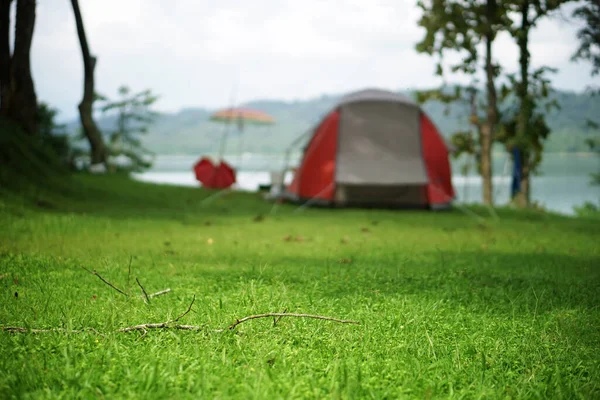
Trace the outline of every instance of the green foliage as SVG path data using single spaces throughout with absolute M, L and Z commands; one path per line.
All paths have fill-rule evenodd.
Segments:
M 76 329 L 90 327 L 102 332 L 22 334 L 0 331 L 0 398 L 392 398 L 597 398 L 600 391 L 600 313 L 599 226 L 596 220 L 561 217 L 534 211 L 498 210 L 500 219 L 480 224 L 462 213 L 399 212 L 376 210 L 309 210 L 294 215 L 295 207 L 282 205 L 275 216 L 255 217 L 268 214 L 272 206 L 253 194 L 231 193 L 204 207 L 200 202 L 212 193 L 201 189 L 150 185 L 115 176 L 76 176 L 82 194 L 77 198 L 63 198 L 47 192 L 45 208 L 0 196 L 0 246 L 1 326 Z M 360 326 L 297 318 L 282 318 L 275 327 L 269 318 L 241 323 L 235 331 L 213 332 L 247 315 L 287 309 L 287 313 L 302 312 L 358 320 Z M 146 333 L 113 333 L 116 329 L 142 323 L 166 321 L 184 312 L 195 294 L 193 309 L 179 322 L 204 327 L 199 331 L 153 329 Z M 136 277 L 149 294 L 170 287 L 172 292 L 144 304 Z M 82 269 L 82 265 L 135 296 L 125 297 Z
M 414 92 L 414 97 L 417 103 L 424 105 L 429 102 L 434 101 L 445 105 L 444 110 L 444 116 L 448 116 L 451 111 L 451 105 L 463 98 L 463 88 L 460 86 L 456 86 L 448 89 L 442 86 L 443 87 L 436 89 L 422 90 Z
M 528 114 L 530 118 L 526 126 L 526 135 L 520 135 L 517 128 L 521 106 L 506 107 L 501 114 L 501 124 L 496 140 L 504 145 L 508 152 L 512 152 L 513 148 L 517 147 L 528 160 L 528 165 L 532 173 L 536 172 L 542 160 L 545 143 L 552 131 L 546 121 L 546 116 L 554 110 L 560 110 L 560 105 L 556 100 L 550 97 L 552 93 L 550 81 L 545 75 L 549 72 L 556 72 L 554 68 L 542 67 L 535 70 L 529 74 L 528 92 L 525 101 L 529 110 Z M 509 97 L 517 95 L 521 83 L 514 74 L 507 74 L 508 83 L 502 85 L 500 100 L 505 103 Z
M 590 150 L 596 153 L 600 156 L 600 138 L 596 137 L 595 138 L 591 138 L 586 140 L 586 144 L 589 146 Z M 600 169 L 599 172 L 591 174 L 592 182 L 590 182 L 594 185 L 600 185 Z M 595 126 L 595 130 L 600 130 L 596 124 Z
M 43 102 L 38 104 L 37 119 L 39 130 L 39 140 L 41 140 L 43 146 L 47 146 L 66 164 L 72 169 L 76 169 L 76 159 L 84 154 L 84 151 L 75 145 L 76 137 L 74 140 L 69 136 L 66 125 L 57 123 L 56 118 L 58 114 L 58 110 Z
M 577 50 L 572 57 L 572 61 L 589 61 L 592 65 L 592 76 L 597 75 L 600 71 L 600 3 L 596 0 L 585 0 L 583 4 L 574 10 L 572 16 L 573 18 L 581 20 L 584 24 L 577 34 L 580 44 Z
M 106 141 L 110 156 L 113 162 L 119 158 L 123 157 L 128 160 L 128 165 L 120 167 L 125 170 L 138 172 L 151 167 L 152 163 L 148 158 L 154 154 L 142 145 L 139 135 L 146 135 L 150 126 L 154 123 L 159 114 L 151 109 L 158 98 L 150 89 L 132 94 L 128 86 L 121 86 L 118 90 L 119 99 L 112 101 L 100 94 L 96 94 L 97 101 L 101 105 L 100 110 L 106 115 L 116 115 L 116 124 L 106 135 Z
M 489 32 L 495 33 L 507 24 L 506 11 L 502 2 L 473 0 L 418 0 L 417 5 L 424 12 L 417 24 L 427 30 L 424 37 L 416 46 L 417 52 L 437 56 L 437 62 L 436 75 L 444 76 L 443 64 L 445 52 L 450 51 L 460 54 L 462 58 L 460 62 L 449 67 L 453 73 L 461 72 L 471 76 L 477 71 L 479 59 L 478 46 L 482 44 L 485 39 L 485 35 Z M 495 75 L 499 75 L 499 65 L 494 65 Z
M 592 202 L 588 201 L 582 205 L 573 207 L 575 214 L 579 217 L 585 217 L 600 218 L 600 201 L 597 205 Z

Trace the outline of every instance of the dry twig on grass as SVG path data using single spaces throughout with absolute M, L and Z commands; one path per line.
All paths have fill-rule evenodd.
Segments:
M 274 317 L 273 327 L 277 326 L 276 325 L 282 317 L 280 316 L 278 317 Z M 287 310 L 287 306 L 283 311 L 283 313 L 286 313 L 288 309 Z
M 167 289 L 154 293 L 148 295 L 149 298 L 152 298 L 166 294 L 172 291 L 170 290 L 172 289 L 168 288 Z
M 150 299 L 147 293 L 137 277 L 136 276 L 136 281 L 139 286 L 141 289 L 145 298 L 145 302 L 148 304 L 150 303 Z
M 261 314 L 248 316 L 237 320 L 227 328 L 232 330 L 238 325 L 249 320 L 261 318 L 274 317 L 287 317 L 310 318 L 324 320 L 346 324 L 361 324 L 357 321 L 349 320 L 344 320 L 325 316 L 317 315 L 306 314 L 284 313 L 267 313 Z
M 93 328 L 86 328 L 79 330 L 70 330 L 62 328 L 38 329 L 32 329 L 21 327 L 6 326 L 0 328 L 3 331 L 9 332 L 26 333 L 46 333 L 53 332 L 60 333 L 58 332 L 69 333 L 83 333 L 88 331 L 92 332 L 97 335 L 104 337 L 105 336 Z
M 83 266 L 80 267 L 82 268 L 91 274 L 96 276 L 102 281 L 109 286 L 120 293 L 126 296 L 130 296 L 127 293 L 118 288 L 114 285 L 105 279 L 99 274 L 94 270 L 95 271 L 90 271 L 90 270 Z
M 274 319 L 273 325 L 275 326 L 282 317 L 286 317 L 309 318 L 330 321 L 345 324 L 353 324 L 360 325 L 358 321 L 340 319 L 319 315 L 307 314 L 287 313 L 287 308 L 281 313 L 267 313 L 248 316 L 237 320 L 225 329 L 219 329 L 212 331 L 218 333 L 228 330 L 234 330 L 236 326 L 244 322 L 254 319 L 273 317 Z M 175 318 L 166 322 L 154 323 L 147 323 L 121 328 L 114 332 L 123 332 L 142 331 L 142 337 L 146 335 L 149 329 L 170 329 L 189 330 L 202 330 L 204 326 L 175 324 L 177 322 L 189 313 L 195 301 L 195 294 L 187 309 L 181 314 Z M 82 333 L 86 331 L 91 331 L 98 335 L 104 336 L 93 328 L 87 328 L 80 330 L 68 330 L 60 328 L 48 329 L 31 329 L 19 327 L 7 326 L 9 327 L 0 327 L 2 331 L 21 333 L 66 332 L 67 333 Z M 170 288 L 162 292 L 169 292 Z
M 136 281 L 139 286 L 142 290 L 143 294 L 139 297 L 145 298 L 146 303 L 149 303 L 151 298 L 163 295 L 172 292 L 170 288 L 165 289 L 155 293 L 147 294 L 147 293 L 136 276 Z M 118 292 L 128 297 L 130 296 L 128 293 L 120 289 L 110 282 L 104 278 L 96 271 L 92 271 L 83 266 L 80 267 L 91 274 L 96 276 L 103 282 Z M 130 260 L 128 276 L 128 287 L 129 285 L 129 276 L 131 269 L 131 258 Z
M 131 254 L 130 257 L 128 268 L 127 285 L 127 289 L 129 293 L 130 290 L 130 282 L 131 268 L 132 260 L 133 256 Z
M 144 332 L 144 336 L 146 334 L 148 329 L 153 329 L 174 327 L 178 329 L 196 330 L 201 328 L 200 326 L 196 326 L 180 325 L 172 326 L 171 324 L 175 323 L 189 313 L 195 301 L 195 294 L 192 300 L 186 311 L 174 319 L 165 322 L 159 323 L 149 323 L 132 326 L 119 329 L 117 332 L 125 332 L 136 331 L 136 330 Z

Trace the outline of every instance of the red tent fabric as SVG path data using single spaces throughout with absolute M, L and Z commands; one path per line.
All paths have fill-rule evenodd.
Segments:
M 310 200 L 337 205 L 398 205 L 436 208 L 448 206 L 454 199 L 455 193 L 452 183 L 448 149 L 439 131 L 418 104 L 406 97 L 391 92 L 374 89 L 368 89 L 347 95 L 323 118 L 314 131 L 291 183 L 287 188 L 288 195 L 300 201 Z
M 305 152 L 304 158 L 303 162 L 296 172 L 295 177 L 291 185 L 292 191 L 298 193 L 302 193 L 302 197 L 325 199 L 332 199 L 334 194 L 334 187 L 332 183 L 334 181 L 336 148 L 339 119 L 339 113 L 334 111 L 327 116 L 317 129 Z
M 433 123 L 425 113 L 421 112 L 420 120 L 421 124 L 421 131 L 423 147 L 423 155 L 429 179 L 427 187 L 427 195 L 431 204 L 442 204 L 447 203 L 453 200 L 455 196 L 453 185 L 452 185 L 450 164 L 448 160 L 449 156 L 445 143 L 437 129 Z

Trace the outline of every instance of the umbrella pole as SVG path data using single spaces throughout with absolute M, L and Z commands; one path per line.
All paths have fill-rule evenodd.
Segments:
M 225 128 L 222 136 L 221 139 L 220 147 L 219 148 L 218 159 L 219 163 L 224 157 L 225 148 L 228 135 L 229 121 L 226 121 L 225 126 Z
M 225 122 L 225 130 L 221 141 L 219 153 L 219 162 L 221 162 L 224 158 L 225 147 L 227 139 L 229 129 L 229 125 L 231 121 L 228 118 Z M 238 88 L 238 83 L 236 79 L 233 84 L 231 93 L 230 94 L 230 102 L 232 111 L 235 107 Z
M 240 171 L 241 169 L 242 162 L 243 158 L 243 144 L 244 138 L 243 134 L 244 129 L 243 120 L 241 120 L 242 117 L 240 116 L 240 120 L 238 123 L 239 138 L 238 159 L 238 163 L 237 170 Z

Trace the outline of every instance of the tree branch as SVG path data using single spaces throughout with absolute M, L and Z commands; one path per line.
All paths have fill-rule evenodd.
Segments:
M 80 267 L 82 268 L 91 274 L 96 276 L 102 281 L 109 286 L 113 288 L 113 289 L 126 296 L 130 296 L 128 294 L 115 286 L 111 283 L 105 279 L 99 274 L 94 270 L 95 271 L 91 271 L 83 266 Z

